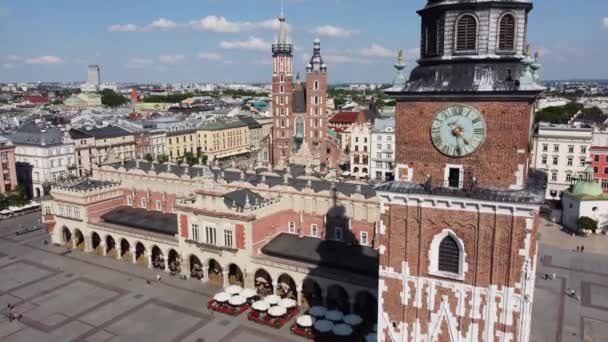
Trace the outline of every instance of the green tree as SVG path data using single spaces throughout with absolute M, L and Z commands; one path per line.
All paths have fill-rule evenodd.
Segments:
M 208 161 L 208 156 L 204 154 L 200 157 L 201 164 L 206 165 Z
M 113 90 L 109 89 L 105 89 L 100 92 L 102 104 L 103 104 L 110 107 L 116 107 L 121 106 L 129 102 L 129 100 L 125 97 L 121 95 L 114 92 Z
M 154 159 L 152 155 L 150 153 L 146 153 L 144 156 L 144 160 L 149 161 L 147 162 L 152 163 Z
M 536 123 L 541 121 L 556 124 L 564 124 L 568 123 L 571 118 L 579 111 L 583 110 L 583 105 L 581 104 L 572 102 L 563 106 L 547 107 L 536 113 L 535 118 Z
M 577 219 L 576 224 L 579 231 L 590 231 L 594 233 L 595 233 L 598 227 L 598 222 L 589 217 L 583 216 Z
M 168 162 L 169 159 L 167 155 L 163 154 L 157 156 L 157 161 L 162 164 Z
M 242 105 L 241 110 L 246 111 L 251 111 L 251 107 L 246 105 L 244 106 L 243 107 Z
M 25 205 L 29 203 L 30 202 L 27 198 L 27 194 L 25 189 L 22 185 L 18 185 L 12 193 L 11 193 L 8 198 L 10 207 L 11 206 L 15 206 L 20 207 Z
M 181 160 L 185 162 L 190 166 L 191 166 L 195 165 L 199 163 L 199 158 L 191 152 L 186 152 Z

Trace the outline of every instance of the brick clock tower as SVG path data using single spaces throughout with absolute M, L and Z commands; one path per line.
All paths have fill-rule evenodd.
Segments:
M 398 73 L 392 88 L 386 92 L 397 100 L 396 119 L 396 179 L 377 188 L 381 203 L 382 221 L 379 230 L 380 262 L 378 336 L 381 341 L 525 341 L 529 339 L 536 264 L 539 217 L 546 181 L 545 174 L 529 171 L 530 141 L 535 102 L 544 89 L 538 83 L 539 62 L 530 57 L 526 42 L 527 21 L 533 0 L 429 0 L 426 6 L 418 12 L 422 19 L 421 57 L 408 79 L 402 73 L 401 57 L 397 67 Z

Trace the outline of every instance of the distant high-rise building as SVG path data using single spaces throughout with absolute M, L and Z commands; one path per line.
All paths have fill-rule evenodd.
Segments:
M 88 79 L 87 83 L 91 85 L 95 85 L 98 89 L 100 85 L 100 69 L 99 65 L 89 65 L 88 68 Z

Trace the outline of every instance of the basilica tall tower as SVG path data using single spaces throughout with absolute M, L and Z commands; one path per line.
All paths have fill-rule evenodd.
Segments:
M 526 43 L 528 14 L 533 9 L 532 0 L 428 0 L 427 5 L 418 12 L 421 17 L 421 57 L 407 80 L 401 73 L 402 63 L 395 65 L 400 72 L 388 93 L 396 99 L 396 180 L 377 188 L 381 203 L 382 222 L 379 230 L 380 262 L 378 336 L 381 341 L 527 341 L 529 337 L 536 265 L 539 213 L 547 177 L 529 170 L 530 140 L 535 101 L 544 89 L 538 83 L 538 61 L 531 57 Z
M 283 164 L 287 165 L 292 148 L 293 140 L 294 118 L 292 110 L 294 85 L 293 78 L 293 46 L 288 37 L 285 17 L 281 14 L 279 18 L 279 30 L 276 41 L 272 46 L 272 104 L 273 114 L 272 151 L 272 159 L 273 165 Z

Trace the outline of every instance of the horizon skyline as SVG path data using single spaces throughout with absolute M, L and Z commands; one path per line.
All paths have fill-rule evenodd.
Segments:
M 149 0 L 146 7 L 110 0 L 92 11 L 91 5 L 73 0 L 60 0 L 52 4 L 39 0 L 30 0 L 16 3 L 0 0 L 0 32 L 11 33 L 0 36 L 0 42 L 5 48 L 0 57 L 1 82 L 78 82 L 86 79 L 86 65 L 100 64 L 102 82 L 133 83 L 190 83 L 194 82 L 217 83 L 267 83 L 270 77 L 271 43 L 276 33 L 280 4 L 278 0 L 259 0 L 254 4 L 240 0 L 221 1 L 211 0 L 200 1 L 184 0 L 177 6 L 156 0 Z M 393 66 L 399 49 L 404 49 L 408 73 L 412 70 L 419 53 L 420 20 L 415 11 L 425 6 L 423 0 L 396 3 L 390 0 L 380 0 L 374 4 L 373 17 L 386 19 L 379 21 L 370 20 L 369 7 L 361 0 L 352 0 L 350 5 L 339 1 L 291 0 L 285 2 L 285 14 L 294 46 L 294 68 L 302 72 L 310 54 L 314 37 L 322 38 L 321 52 L 329 67 L 329 82 L 333 84 L 354 83 L 390 83 L 395 73 Z M 541 78 L 549 80 L 601 80 L 608 79 L 602 56 L 608 52 L 608 28 L 608 5 L 600 0 L 585 1 L 585 6 L 570 8 L 567 0 L 536 0 L 530 19 L 529 30 L 533 50 L 541 53 Z M 37 45 L 22 43 L 36 40 Z M 558 25 L 565 20 L 571 25 Z M 241 9 L 235 12 L 235 3 Z

